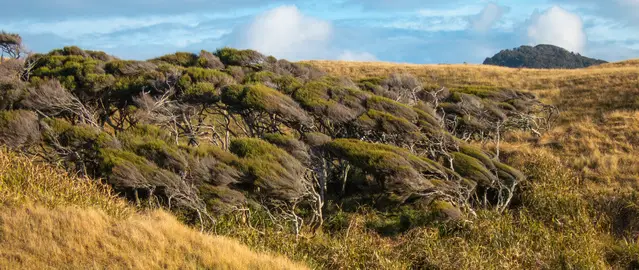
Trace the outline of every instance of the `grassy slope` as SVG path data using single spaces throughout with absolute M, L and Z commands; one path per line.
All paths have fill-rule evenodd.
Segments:
M 31 160 L 0 149 L 0 269 L 85 269 L 89 268 L 136 269 L 298 269 L 304 268 L 285 259 L 255 252 L 227 238 L 202 234 L 184 226 L 168 213 L 159 211 L 143 214 L 137 212 L 121 200 L 111 195 L 107 189 L 84 179 L 76 179 L 48 166 L 34 165 Z
M 512 209 L 500 214 L 490 210 L 478 212 L 478 217 L 462 228 L 445 231 L 435 228 L 414 229 L 402 236 L 391 238 L 381 238 L 365 229 L 366 218 L 355 216 L 350 219 L 345 234 L 339 233 L 314 238 L 293 246 L 276 245 L 272 242 L 283 243 L 285 239 L 258 241 L 254 234 L 231 233 L 255 246 L 263 247 L 293 256 L 302 257 L 322 251 L 322 256 L 310 256 L 310 262 L 324 267 L 337 268 L 377 268 L 432 267 L 444 269 L 566 269 L 632 268 L 639 265 L 639 247 L 637 240 L 639 229 L 639 202 L 636 190 L 639 183 L 639 81 L 639 61 L 634 60 L 577 70 L 548 70 L 518 69 L 473 65 L 425 65 L 316 61 L 309 62 L 331 74 L 355 79 L 407 72 L 416 74 L 427 84 L 451 87 L 480 85 L 513 88 L 534 92 L 547 103 L 555 104 L 561 112 L 557 125 L 540 138 L 522 133 L 510 133 L 503 145 L 504 159 L 526 173 L 529 178 L 521 187 Z
M 608 185 L 636 188 L 639 181 L 639 132 L 639 59 L 590 67 L 585 69 L 566 70 L 513 69 L 493 66 L 473 65 L 420 65 L 404 64 L 314 61 L 309 62 L 332 74 L 360 78 L 371 76 L 382 76 L 396 72 L 408 72 L 418 75 L 427 83 L 452 87 L 470 85 L 480 85 L 520 89 L 534 92 L 547 103 L 554 104 L 561 110 L 561 117 L 555 129 L 527 146 L 534 147 L 542 146 L 551 148 L 556 155 L 566 158 L 570 167 L 582 173 L 585 178 Z M 529 138 L 517 138 L 518 142 Z

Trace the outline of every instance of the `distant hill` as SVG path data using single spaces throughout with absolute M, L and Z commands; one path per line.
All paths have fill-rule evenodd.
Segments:
M 522 67 L 529 68 L 548 68 L 569 69 L 582 68 L 607 63 L 606 61 L 586 57 L 571 52 L 563 48 L 552 45 L 538 45 L 534 47 L 530 46 L 523 46 L 510 50 L 503 50 L 492 57 L 486 59 L 483 64 L 488 65 L 493 65 L 518 68 Z

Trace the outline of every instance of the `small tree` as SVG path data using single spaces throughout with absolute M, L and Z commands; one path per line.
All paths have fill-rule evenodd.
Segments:
M 22 38 L 17 34 L 9 33 L 4 31 L 0 31 L 0 48 L 2 55 L 0 62 L 4 60 L 4 54 L 6 54 L 12 58 L 19 58 L 23 51 Z

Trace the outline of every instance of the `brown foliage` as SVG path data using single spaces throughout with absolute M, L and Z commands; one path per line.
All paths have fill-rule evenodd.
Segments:
M 6 145 L 11 148 L 15 148 L 37 142 L 41 139 L 37 115 L 34 112 L 21 110 L 15 111 L 0 111 L 0 144 Z

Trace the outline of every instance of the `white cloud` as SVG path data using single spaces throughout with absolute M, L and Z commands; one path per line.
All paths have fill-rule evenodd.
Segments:
M 332 26 L 329 22 L 304 15 L 294 6 L 281 6 L 261 14 L 256 17 L 243 34 L 240 42 L 240 46 L 252 49 L 281 58 L 296 60 L 322 57 L 325 52 L 333 32 Z
M 355 61 L 368 62 L 379 61 L 376 56 L 370 53 L 366 52 L 356 52 L 348 50 L 347 50 L 343 52 L 338 56 L 338 60 L 349 61 Z
M 473 30 L 480 32 L 486 32 L 495 25 L 495 23 L 499 21 L 505 13 L 509 11 L 509 7 L 503 7 L 491 2 L 487 4 L 477 16 L 471 19 L 471 26 Z
M 585 49 L 587 39 L 582 19 L 577 15 L 569 12 L 555 5 L 542 13 L 535 12 L 532 16 L 527 31 L 527 36 L 529 41 L 532 45 L 539 44 L 550 44 L 562 47 L 570 51 L 582 53 Z

